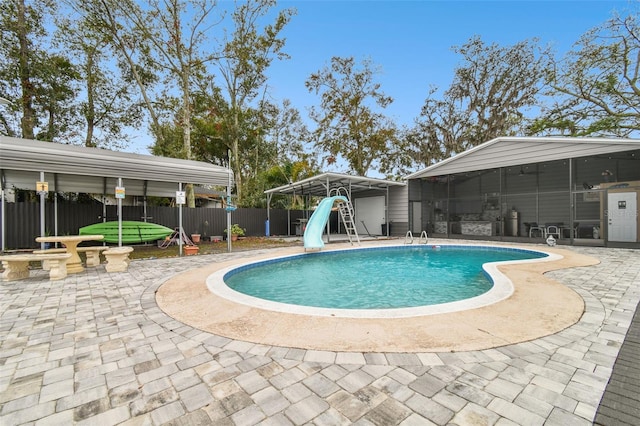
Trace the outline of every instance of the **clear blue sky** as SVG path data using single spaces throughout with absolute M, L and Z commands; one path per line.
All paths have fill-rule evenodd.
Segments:
M 357 61 L 368 58 L 383 69 L 377 78 L 386 94 L 394 98 L 394 102 L 385 112 L 399 124 L 410 124 L 419 114 L 431 84 L 444 90 L 450 85 L 454 69 L 461 58 L 450 50 L 453 45 L 461 45 L 475 35 L 479 35 L 485 43 L 512 44 L 522 40 L 537 37 L 543 45 L 550 44 L 560 58 L 588 30 L 610 18 L 615 10 L 625 16 L 629 10 L 637 9 L 638 1 L 571 1 L 567 0 L 533 1 L 436 1 L 420 0 L 408 1 L 299 0 L 278 2 L 277 9 L 292 7 L 297 8 L 297 13 L 283 32 L 287 40 L 284 50 L 292 57 L 288 60 L 274 63 L 269 73 L 270 96 L 279 101 L 288 97 L 304 118 L 308 117 L 307 110 L 310 106 L 319 104 L 319 97 L 308 92 L 303 83 L 311 74 L 327 66 L 332 56 L 355 57 Z M 132 145 L 130 151 L 146 152 L 138 145 Z
M 285 49 L 292 59 L 275 64 L 270 72 L 273 97 L 292 99 L 293 105 L 305 113 L 305 107 L 319 103 L 318 96 L 307 92 L 304 83 L 310 74 L 328 65 L 332 56 L 353 56 L 358 60 L 369 58 L 383 69 L 378 78 L 384 92 L 395 99 L 388 111 L 398 122 L 409 123 L 418 116 L 430 84 L 445 89 L 450 85 L 455 67 L 462 59 L 451 50 L 451 46 L 463 44 L 477 34 L 487 43 L 510 45 L 522 40 L 538 37 L 541 44 L 551 44 L 557 52 L 564 53 L 589 29 L 606 21 L 614 9 L 622 11 L 630 5 L 625 1 L 346 1 L 280 1 L 280 7 L 294 6 L 298 12 L 285 31 L 287 42 Z

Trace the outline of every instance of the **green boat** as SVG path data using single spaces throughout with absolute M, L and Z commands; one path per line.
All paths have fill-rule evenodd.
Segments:
M 131 221 L 122 221 L 122 243 L 127 244 L 150 242 L 165 238 L 173 233 L 173 230 L 162 225 L 147 222 Z M 104 241 L 111 243 L 118 243 L 118 221 L 111 221 L 98 223 L 86 226 L 79 229 L 79 235 L 104 235 Z

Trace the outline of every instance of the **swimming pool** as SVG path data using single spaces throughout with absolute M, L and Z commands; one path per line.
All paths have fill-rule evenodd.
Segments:
M 268 260 L 224 269 L 207 278 L 207 285 L 213 293 L 239 303 L 271 310 L 312 315 L 356 317 L 403 317 L 457 311 L 494 303 L 509 296 L 513 290 L 512 283 L 498 271 L 496 262 L 507 263 L 546 260 L 551 257 L 547 252 L 491 246 L 427 245 L 423 246 L 390 246 L 309 253 Z

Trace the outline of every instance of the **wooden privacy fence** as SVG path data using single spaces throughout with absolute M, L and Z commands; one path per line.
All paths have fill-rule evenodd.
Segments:
M 17 202 L 5 204 L 6 224 L 5 244 L 7 249 L 15 249 L 38 248 L 35 237 L 40 236 L 40 207 L 38 203 Z M 46 234 L 55 235 L 55 219 L 57 215 L 58 235 L 72 235 L 79 233 L 79 228 L 103 221 L 103 206 L 99 204 L 92 205 L 84 204 L 59 203 L 56 210 L 53 203 L 47 203 L 45 207 Z M 204 238 L 217 235 L 222 236 L 227 226 L 226 210 L 218 208 L 190 208 L 182 207 L 183 228 L 187 234 L 199 233 Z M 267 209 L 239 208 L 231 213 L 232 224 L 236 223 L 246 230 L 246 236 L 264 236 L 266 232 Z M 311 211 L 270 209 L 269 235 L 276 236 L 295 235 L 295 223 L 298 219 L 311 217 Z M 177 228 L 179 223 L 179 209 L 175 207 L 146 206 L 146 221 L 163 225 L 170 228 Z M 144 221 L 145 209 L 141 206 L 122 206 L 122 220 Z M 109 204 L 106 208 L 106 221 L 117 221 L 117 206 Z M 337 213 L 333 212 L 331 218 L 331 230 L 337 229 Z

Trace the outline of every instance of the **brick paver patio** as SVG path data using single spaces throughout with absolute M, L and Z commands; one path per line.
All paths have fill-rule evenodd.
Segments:
M 447 353 L 345 353 L 260 345 L 214 335 L 186 326 L 163 313 L 155 303 L 154 293 L 167 278 L 179 272 L 248 253 L 134 261 L 127 272 L 107 273 L 103 265 L 52 283 L 43 271 L 35 271 L 28 280 L 0 283 L 0 425 L 52 425 L 57 424 L 124 425 L 257 425 L 349 425 L 482 425 L 590 425 L 595 417 L 601 424 L 614 424 L 612 419 L 640 424 L 638 412 L 638 327 L 631 327 L 640 296 L 640 251 L 634 250 L 580 247 L 567 248 L 601 259 L 600 265 L 556 271 L 547 274 L 577 291 L 585 301 L 585 313 L 579 322 L 557 334 L 527 342 L 479 351 Z M 607 387 L 610 378 L 629 382 L 635 389 L 635 406 L 614 382 Z M 611 409 L 621 413 L 620 404 L 631 407 L 624 417 L 611 415 Z M 620 351 L 630 326 L 632 333 Z M 597 411 L 606 388 L 603 408 Z M 614 369 L 619 351 L 621 359 Z

